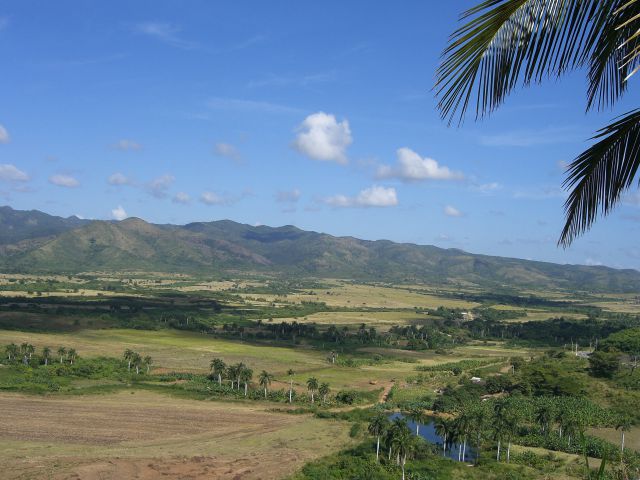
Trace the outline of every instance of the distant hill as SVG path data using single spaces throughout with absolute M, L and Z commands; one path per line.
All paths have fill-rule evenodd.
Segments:
M 0 267 L 4 272 L 67 273 L 86 271 L 148 271 L 181 272 L 220 275 L 233 271 L 259 271 L 321 277 L 332 277 L 382 281 L 408 281 L 419 280 L 442 284 L 456 282 L 468 282 L 487 287 L 504 285 L 523 288 L 558 288 L 572 290 L 609 291 L 638 291 L 640 287 L 640 272 L 597 266 L 564 265 L 467 253 L 461 250 L 386 241 L 368 241 L 350 237 L 338 237 L 299 229 L 293 226 L 274 227 L 245 225 L 228 220 L 192 223 L 183 226 L 151 224 L 134 217 L 120 222 L 82 220 L 75 217 L 64 219 L 36 211 L 17 211 L 7 207 L 0 207 Z

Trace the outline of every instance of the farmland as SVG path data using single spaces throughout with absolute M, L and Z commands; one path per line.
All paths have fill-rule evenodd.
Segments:
M 2 426 L 3 451 L 0 464 L 11 478 L 38 478 L 44 471 L 49 478 L 121 478 L 125 476 L 179 478 L 211 475 L 217 478 L 248 478 L 284 478 L 323 458 L 328 459 L 365 441 L 361 421 L 322 419 L 331 412 L 367 411 L 377 404 L 402 410 L 417 404 L 430 411 L 444 388 L 456 388 L 470 374 L 488 377 L 510 374 L 512 358 L 539 359 L 550 345 L 562 352 L 574 341 L 587 345 L 589 337 L 579 338 L 587 324 L 595 336 L 602 326 L 633 323 L 633 298 L 620 294 L 595 298 L 548 292 L 489 294 L 477 289 L 443 290 L 426 285 L 367 284 L 333 279 L 283 281 L 261 278 L 215 281 L 183 275 L 169 276 L 85 274 L 65 277 L 3 277 L 5 300 L 0 307 L 0 345 L 33 346 L 36 356 L 25 365 L 10 362 L 0 368 L 0 405 L 7 414 Z M 245 386 L 233 389 L 233 376 L 219 385 L 211 371 L 212 359 L 222 359 L 227 366 L 242 365 L 254 372 Z M 611 409 L 636 396 L 611 397 L 616 390 L 610 383 L 595 381 L 592 398 Z M 308 384 L 310 377 L 328 386 L 329 394 L 314 403 Z M 153 361 L 138 374 L 126 362 L 126 351 Z M 74 366 L 55 354 L 61 346 L 80 355 Z M 592 433 L 614 442 L 616 432 L 606 425 Z M 36 364 L 47 346 L 51 349 L 51 367 Z M 563 326 L 556 334 L 551 327 L 528 328 L 546 323 Z M 268 372 L 268 383 L 259 385 L 259 372 Z M 70 414 L 75 419 L 72 428 L 61 428 Z M 289 389 L 295 396 L 294 406 L 288 403 Z M 634 434 L 630 433 L 629 448 L 635 447 Z

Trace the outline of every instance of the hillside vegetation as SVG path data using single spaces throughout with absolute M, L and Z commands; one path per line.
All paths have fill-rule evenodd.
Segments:
M 72 217 L 68 219 L 53 217 L 37 211 L 22 212 L 3 207 L 0 214 L 0 268 L 7 272 L 40 273 L 61 273 L 89 271 L 141 271 L 203 273 L 221 276 L 238 271 L 398 282 L 422 281 L 437 284 L 461 282 L 489 286 L 619 292 L 637 291 L 640 286 L 640 272 L 600 267 L 556 264 L 467 253 L 461 250 L 392 242 L 384 240 L 370 241 L 306 231 L 290 226 L 274 228 L 265 226 L 254 227 L 227 220 L 184 225 L 154 225 L 137 218 L 131 218 L 120 222 L 102 221 L 85 221 Z

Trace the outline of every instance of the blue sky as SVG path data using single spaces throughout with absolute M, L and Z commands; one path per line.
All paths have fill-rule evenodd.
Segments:
M 640 196 L 630 194 L 622 206 L 566 251 L 555 246 L 563 221 L 563 165 L 587 147 L 590 135 L 614 116 L 638 105 L 635 84 L 613 111 L 585 113 L 585 72 L 516 92 L 496 114 L 481 122 L 468 121 L 460 128 L 449 128 L 440 120 L 431 89 L 441 52 L 462 11 L 473 2 L 448 2 L 298 2 L 120 1 L 104 2 L 23 0 L 0 5 L 0 202 L 19 209 L 38 209 L 58 215 L 105 219 L 137 216 L 159 224 L 228 219 L 251 224 L 284 225 L 369 239 L 386 239 L 464 249 L 473 252 L 552 261 L 640 268 Z

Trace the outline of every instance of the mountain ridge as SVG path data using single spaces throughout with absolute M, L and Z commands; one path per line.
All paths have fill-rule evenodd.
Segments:
M 121 221 L 85 220 L 74 217 L 56 217 L 36 210 L 21 211 L 0 206 L 0 268 L 7 272 L 42 273 L 69 273 L 87 271 L 161 271 L 221 275 L 240 271 L 384 281 L 422 281 L 440 284 L 464 282 L 490 287 L 509 286 L 524 288 L 550 288 L 574 290 L 621 291 L 632 292 L 640 289 L 640 272 L 632 269 L 617 269 L 601 266 L 565 265 L 536 261 L 469 253 L 460 249 L 378 240 L 364 240 L 353 237 L 340 237 L 301 229 L 292 225 L 277 227 L 253 226 L 228 220 L 189 223 L 184 225 L 154 224 L 134 217 Z

